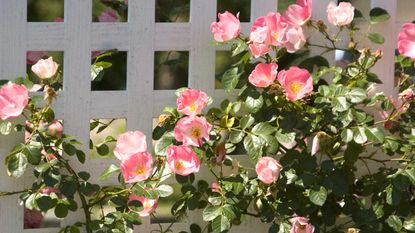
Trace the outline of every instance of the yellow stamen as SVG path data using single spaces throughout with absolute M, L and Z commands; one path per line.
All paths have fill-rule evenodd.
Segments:
M 140 166 L 135 170 L 135 174 L 138 175 L 144 175 L 145 173 L 145 168 L 141 166 Z
M 279 34 L 277 31 L 272 33 L 272 37 L 276 40 L 279 40 Z
M 301 83 L 295 82 L 291 84 L 290 87 L 291 92 L 295 93 L 296 94 L 300 92 L 303 87 L 303 85 Z
M 189 105 L 189 110 L 190 112 L 194 112 L 196 110 L 196 106 L 194 102 Z
M 184 167 L 184 165 L 182 161 L 178 161 L 176 160 L 174 165 L 176 170 L 180 170 L 179 171 L 183 169 Z
M 200 128 L 194 127 L 191 129 L 191 136 L 194 138 L 199 138 L 201 136 L 201 132 Z

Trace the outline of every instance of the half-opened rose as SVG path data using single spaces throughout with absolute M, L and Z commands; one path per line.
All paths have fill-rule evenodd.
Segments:
M 274 159 L 270 157 L 263 157 L 258 160 L 258 161 L 256 165 L 256 172 L 259 180 L 266 184 L 270 184 L 278 180 L 280 172 L 282 168 L 282 166 Z
M 0 89 L 0 120 L 4 120 L 17 117 L 21 114 L 28 103 L 29 97 L 27 88 L 25 86 L 12 83 L 3 85 Z
M 209 98 L 206 93 L 202 91 L 194 89 L 189 89 L 182 91 L 176 102 L 177 106 L 177 110 L 181 113 L 187 115 L 196 115 L 200 114 L 203 109 L 207 104 L 209 100 Z
M 59 65 L 55 62 L 53 61 L 52 57 L 47 58 L 49 59 L 42 59 L 38 60 L 38 62 L 31 67 L 31 70 L 41 79 L 48 79 L 53 77 L 56 73 Z
M 192 116 L 188 116 L 179 120 L 176 125 L 174 129 L 174 136 L 176 140 L 183 143 L 183 145 L 200 147 L 203 143 L 203 139 L 209 140 L 209 133 L 213 126 L 203 117 Z
M 313 80 L 309 73 L 306 69 L 303 69 L 293 66 L 287 70 L 283 70 L 279 72 L 278 76 L 278 80 L 285 91 L 286 96 L 289 100 L 294 101 L 302 98 L 309 93 L 313 91 Z
M 140 152 L 129 157 L 127 160 L 121 161 L 121 166 L 120 164 L 122 174 L 126 183 L 133 183 L 143 181 L 149 178 L 152 174 L 153 169 L 152 167 L 153 163 L 152 156 L 150 153 L 146 152 Z
M 405 23 L 403 26 L 403 30 L 399 33 L 398 38 L 398 49 L 400 54 L 411 58 L 415 60 L 415 24 L 413 23 Z
M 134 201 L 138 201 L 142 203 L 143 209 L 142 211 L 138 212 L 139 216 L 144 217 L 148 216 L 155 211 L 158 205 L 158 200 L 156 199 L 150 199 L 143 196 L 130 195 L 129 198 L 128 202 Z
M 49 125 L 48 129 L 48 133 L 51 135 L 57 135 L 55 136 L 61 137 L 63 132 L 63 126 L 61 121 L 55 120 Z
M 285 42 L 283 46 L 286 48 L 289 53 L 294 53 L 303 47 L 306 42 L 306 40 L 303 31 L 301 27 L 299 27 L 289 26 L 286 31 L 283 39 Z
M 125 160 L 127 159 L 134 154 L 141 152 L 145 152 L 147 150 L 146 137 L 141 131 L 128 131 L 128 132 L 121 134 L 118 139 L 114 151 L 114 155 L 120 160 Z
M 354 8 L 350 3 L 346 2 L 340 2 L 338 6 L 333 2 L 330 2 L 327 7 L 327 14 L 328 20 L 332 25 L 337 26 L 343 26 L 347 25 L 351 23 L 354 17 Z
M 312 11 L 312 0 L 297 0 L 296 4 L 292 4 L 288 6 L 288 7 L 284 14 L 284 17 L 289 24 L 296 26 L 301 26 L 305 24 L 311 17 Z
M 219 42 L 224 42 L 232 39 L 237 38 L 240 33 L 241 28 L 239 19 L 239 13 L 235 16 L 231 13 L 227 11 L 226 12 L 218 14 L 219 22 L 213 22 L 210 27 L 211 30 L 214 34 L 214 39 Z
M 248 78 L 249 82 L 253 85 L 257 87 L 260 87 L 264 88 L 269 86 L 274 82 L 277 77 L 278 70 L 278 65 L 274 63 L 259 63 L 252 72 Z
M 190 175 L 192 173 L 196 173 L 198 172 L 200 167 L 200 163 L 199 159 L 196 154 L 191 148 L 192 147 L 184 146 L 172 146 L 167 149 L 167 159 L 170 169 L 176 174 L 178 174 L 184 176 Z
M 311 225 L 308 221 L 309 221 L 307 218 L 303 217 L 294 217 L 289 221 L 292 223 L 292 227 L 290 231 L 290 233 L 313 233 L 314 231 L 314 226 Z

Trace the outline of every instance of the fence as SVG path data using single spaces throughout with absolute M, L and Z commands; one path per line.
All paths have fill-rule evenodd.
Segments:
M 153 117 L 157 117 L 165 106 L 175 106 L 174 90 L 153 90 L 154 51 L 189 51 L 189 72 L 188 87 L 202 89 L 215 99 L 220 99 L 226 96 L 223 90 L 216 90 L 214 85 L 215 65 L 215 50 L 224 50 L 211 45 L 212 36 L 209 30 L 210 23 L 216 20 L 216 0 L 191 0 L 190 23 L 155 23 L 155 0 L 129 0 L 128 23 L 92 23 L 92 1 L 84 0 L 65 0 L 65 23 L 28 23 L 26 19 L 27 11 L 27 0 L 0 0 L 0 79 L 9 79 L 26 74 L 26 51 L 64 51 L 64 91 L 60 94 L 56 106 L 57 118 L 64 120 L 65 132 L 78 138 L 84 145 L 88 145 L 90 119 L 101 118 L 126 118 L 128 131 L 139 129 L 151 136 Z M 127 52 L 127 87 L 125 91 L 90 91 L 90 67 L 91 51 L 114 49 Z M 390 95 L 394 93 L 394 77 L 393 56 L 395 52 L 396 31 L 400 29 L 400 23 L 396 21 L 398 0 L 372 0 L 372 7 L 378 6 L 388 10 L 391 16 L 390 21 L 375 26 L 374 30 L 385 35 L 386 43 L 380 47 L 384 53 L 384 59 L 374 68 L 384 82 L 380 88 Z M 0 198 L 0 231 L 5 233 L 56 232 L 58 228 L 23 230 L 23 208 L 18 205 L 16 196 Z M 251 0 L 251 20 L 277 8 L 277 0 Z M 0 191 L 11 191 L 20 190 L 30 184 L 31 176 L 17 181 L 7 177 L 4 170 L 0 177 Z M 92 159 L 77 168 L 92 171 L 92 179 L 96 180 L 102 170 L 114 161 L 106 159 Z M 246 222 L 242 226 L 233 228 L 233 232 L 268 232 L 268 227 L 254 222 Z M 313 17 L 325 19 L 328 0 L 314 0 Z M 22 135 L 16 135 L 16 139 L 1 137 L 0 142 L 0 154 L 5 155 L 15 141 L 21 139 Z M 196 213 L 183 222 L 174 225 L 173 231 L 186 230 L 192 221 L 201 222 L 200 213 Z M 135 232 L 148 232 L 155 227 L 147 217 Z M 62 221 L 62 227 L 82 219 L 82 214 L 75 214 Z M 331 63 L 335 62 L 335 53 L 331 52 L 324 55 Z M 249 31 L 250 23 L 243 23 L 242 28 L 246 35 Z M 322 43 L 317 36 L 312 42 Z M 312 52 L 317 54 L 322 51 L 316 50 Z

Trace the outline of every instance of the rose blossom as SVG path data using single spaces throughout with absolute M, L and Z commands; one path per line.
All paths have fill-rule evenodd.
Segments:
M 306 41 L 302 28 L 300 27 L 289 26 L 286 31 L 284 35 L 284 40 L 285 42 L 283 46 L 286 48 L 289 53 L 293 53 L 302 48 L 306 42 Z
M 133 183 L 145 180 L 149 178 L 152 174 L 153 169 L 152 167 L 153 163 L 152 156 L 149 152 L 142 152 L 132 155 L 126 160 L 121 161 L 121 171 L 123 176 L 126 183 Z
M 103 11 L 98 17 L 98 21 L 101 22 L 118 22 L 119 20 L 119 18 L 116 12 L 112 10 L 105 10 L 107 11 Z
M 313 80 L 309 73 L 306 69 L 301 69 L 297 67 L 293 66 L 287 70 L 283 70 L 279 72 L 278 76 L 278 80 L 285 91 L 286 95 L 289 100 L 294 101 L 302 98 L 313 90 Z
M 270 184 L 278 180 L 280 172 L 282 168 L 282 166 L 274 159 L 270 157 L 261 157 L 258 161 L 256 165 L 256 171 L 259 180 L 266 184 Z
M 413 90 L 411 89 L 407 89 L 403 91 L 399 94 L 399 96 L 400 98 L 405 101 L 409 102 L 413 100 L 415 96 L 415 94 Z
M 252 72 L 249 76 L 248 81 L 253 85 L 257 87 L 261 87 L 264 88 L 270 86 L 275 80 L 277 76 L 278 70 L 277 72 L 278 66 L 278 65 L 274 63 L 259 63 Z
M 20 85 L 12 83 L 4 84 L 0 89 L 0 120 L 4 120 L 17 117 L 21 114 L 28 103 L 29 97 L 28 90 L 24 85 Z
M 141 152 L 145 152 L 147 150 L 146 137 L 141 131 L 128 131 L 128 132 L 121 134 L 118 139 L 114 151 L 114 155 L 120 160 L 124 160 L 128 159 L 131 155 Z
M 415 24 L 413 23 L 406 23 L 403 25 L 403 29 L 398 35 L 398 49 L 400 54 L 411 58 L 415 60 Z
M 251 29 L 250 37 L 249 38 L 251 42 L 258 43 L 262 43 L 268 45 L 278 46 L 284 43 L 282 41 L 285 30 L 288 26 L 283 17 L 278 13 L 270 12 L 265 16 L 260 17 L 255 20 Z
M 63 132 L 63 127 L 62 122 L 58 121 L 59 120 L 55 120 L 49 125 L 48 130 L 49 134 L 51 135 L 55 135 L 59 137 L 61 137 Z
M 249 46 L 251 53 L 253 57 L 257 58 L 266 54 L 269 52 L 269 49 L 267 45 L 259 43 L 255 43 L 255 42 L 249 45 Z
M 195 115 L 200 114 L 203 109 L 207 104 L 209 100 L 207 94 L 202 91 L 194 89 L 188 89 L 183 91 L 182 91 L 176 102 L 177 106 L 177 110 L 181 113 L 187 115 Z
M 38 60 L 38 62 L 31 67 L 31 70 L 41 79 L 48 79 L 54 76 L 57 72 L 57 70 L 59 65 L 55 62 L 53 61 L 52 57 L 47 58 L 49 59 L 42 59 Z
M 221 188 L 219 184 L 217 183 L 219 182 L 214 181 L 216 182 L 212 182 L 211 185 L 211 191 L 214 192 L 218 192 L 219 193 Z
M 40 59 L 47 54 L 47 52 L 41 51 L 27 51 L 26 56 L 26 60 L 27 64 L 32 64 L 30 65 L 34 64 Z
M 190 147 L 186 146 L 172 146 L 167 149 L 167 159 L 170 169 L 175 173 L 184 176 L 190 175 L 189 174 L 198 172 L 200 167 L 200 163 L 199 159 L 195 153 Z
M 311 17 L 312 11 L 312 0 L 297 0 L 296 4 L 290 4 L 284 14 L 284 17 L 288 23 L 292 24 L 290 25 L 300 26 L 304 25 Z
M 338 6 L 333 2 L 330 2 L 327 7 L 327 14 L 328 20 L 332 25 L 337 26 L 344 26 L 349 24 L 352 22 L 354 15 L 354 8 L 350 3 L 346 2 L 340 2 Z
M 292 222 L 292 227 L 290 231 L 290 233 L 313 233 L 314 231 L 314 226 L 307 222 L 309 221 L 307 218 L 303 217 L 294 217 L 290 219 L 291 224 Z
M 176 140 L 183 143 L 183 145 L 191 146 L 191 145 L 199 147 L 202 145 L 202 139 L 209 140 L 209 133 L 212 129 L 212 125 L 203 117 L 192 116 L 188 116 L 179 120 L 176 125 L 174 129 L 174 136 Z
M 226 11 L 222 14 L 218 13 L 219 22 L 213 22 L 210 27 L 211 30 L 214 34 L 214 39 L 218 42 L 224 42 L 233 39 L 237 38 L 240 33 L 241 28 L 239 19 L 239 13 L 235 16 L 231 13 L 227 11 Z
M 128 202 L 134 201 L 138 201 L 142 203 L 143 209 L 142 211 L 138 212 L 139 216 L 144 217 L 148 216 L 155 211 L 158 205 L 158 200 L 156 199 L 150 199 L 143 196 L 137 196 L 132 194 L 132 195 L 129 196 L 129 198 Z

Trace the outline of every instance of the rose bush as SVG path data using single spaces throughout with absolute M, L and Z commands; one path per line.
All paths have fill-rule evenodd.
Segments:
M 21 202 L 28 210 L 45 212 L 52 209 L 58 218 L 65 218 L 69 211 L 83 210 L 86 221 L 62 228 L 61 232 L 79 232 L 79 228 L 92 232 L 132 232 L 134 225 L 140 224 L 140 218 L 157 214 L 158 200 L 173 194 L 173 188 L 163 182 L 170 176 L 174 176 L 180 186 L 181 196 L 172 207 L 171 212 L 176 219 L 183 219 L 190 210 L 203 209 L 204 226 L 191 224 L 189 232 L 226 232 L 242 223 L 248 216 L 269 224 L 269 232 L 292 233 L 383 232 L 415 232 L 414 188 L 415 182 L 415 129 L 414 86 L 411 74 L 414 65 L 413 24 L 406 24 L 399 36 L 398 48 L 401 54 L 396 57 L 396 74 L 399 79 L 400 94 L 398 98 L 371 92 L 372 86 L 382 82 L 370 70 L 382 58 L 382 52 L 359 47 L 354 37 L 359 32 L 353 21 L 354 9 L 349 3 L 329 4 L 327 10 L 329 22 L 337 27 L 333 35 L 323 21 L 311 19 L 312 0 L 299 0 L 283 13 L 271 12 L 255 20 L 248 36 L 241 35 L 238 16 L 227 12 L 219 15 L 219 22 L 212 22 L 213 38 L 219 43 L 231 46 L 233 56 L 243 55 L 224 75 L 222 81 L 225 90 L 239 93 L 234 99 L 212 100 L 201 90 L 186 88 L 177 90 L 176 107 L 166 107 L 151 135 L 155 142 L 153 156 L 147 146 L 146 135 L 139 131 L 129 131 L 116 138 L 108 137 L 105 142 L 116 142 L 114 153 L 119 162 L 108 167 L 101 175 L 101 180 L 117 174 L 118 185 L 102 186 L 90 182 L 90 174 L 86 171 L 74 171 L 70 157 L 75 156 L 82 164 L 87 157 L 77 146 L 79 142 L 64 133 L 62 123 L 56 120 L 51 105 L 57 94 L 52 86 L 59 81 L 57 75 L 59 66 L 50 59 L 38 61 L 32 68 L 38 77 L 43 96 L 27 94 L 35 84 L 25 77 L 3 85 L 0 90 L 0 132 L 7 136 L 12 130 L 25 132 L 25 140 L 16 146 L 5 159 L 8 175 L 18 178 L 33 166 L 34 183 L 31 188 L 18 192 L 4 192 L 0 195 L 12 195 L 19 193 Z M 332 66 L 321 56 L 309 57 L 303 55 L 314 46 L 331 50 L 339 49 L 350 53 L 354 60 L 343 67 Z M 304 28 L 317 30 L 327 41 L 327 45 L 313 45 L 303 34 Z M 337 47 L 339 33 L 349 29 L 350 44 L 348 48 Z M 378 8 L 371 11 L 373 24 L 389 18 L 385 10 Z M 243 164 L 231 153 L 247 154 L 252 164 Z M 206 181 L 196 176 L 204 167 L 212 176 Z M 253 67 L 246 78 L 242 75 L 248 67 Z M 99 123 L 91 122 L 91 130 L 97 128 Z M 160 225 L 160 233 L 171 231 Z M 112 207 L 111 211 L 103 212 L 106 205 Z M 92 214 L 95 209 L 100 209 L 98 217 Z M 26 118 L 24 123 L 13 118 Z M 213 100 L 218 107 L 209 106 Z M 369 35 L 370 40 L 379 43 Z

